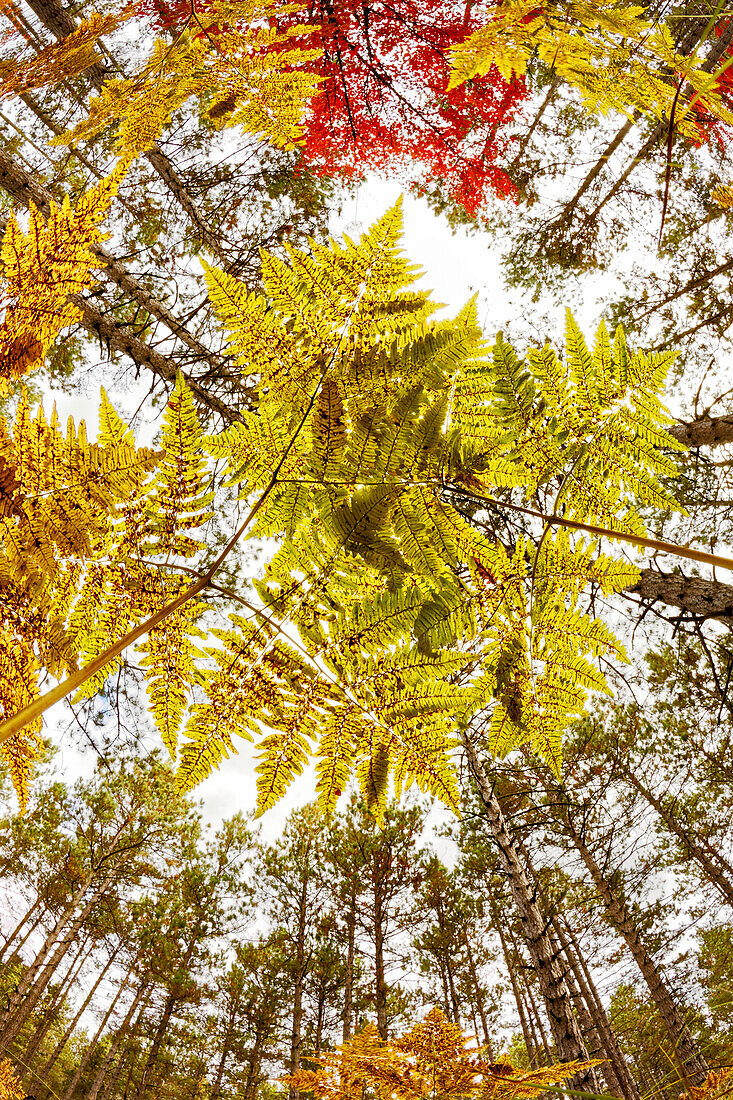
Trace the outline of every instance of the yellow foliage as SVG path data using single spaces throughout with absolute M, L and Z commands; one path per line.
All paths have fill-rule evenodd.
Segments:
M 320 53 L 288 46 L 288 40 L 309 30 L 303 26 L 280 32 L 267 22 L 276 12 L 274 0 L 214 0 L 172 43 L 157 39 L 151 56 L 134 77 L 107 81 L 100 96 L 91 101 L 88 117 L 67 134 L 54 141 L 71 142 L 89 139 L 117 122 L 116 142 L 119 155 L 132 158 L 152 146 L 177 109 L 194 95 L 208 105 L 208 119 L 214 126 L 239 125 L 247 132 L 261 134 L 279 147 L 290 148 L 301 139 L 301 123 L 306 104 L 315 89 L 316 76 L 297 68 Z
M 711 198 L 713 202 L 725 209 L 733 208 L 733 187 L 727 186 L 721 186 L 712 191 Z
M 0 633 L 0 720 L 13 715 L 25 707 L 38 695 L 38 670 L 34 653 L 27 640 L 7 627 L 3 627 Z M 32 763 L 40 754 L 40 740 L 41 720 L 38 719 L 0 745 L 0 753 L 6 764 L 22 810 L 27 806 Z M 0 1091 L 3 1081 L 0 1077 Z
M 468 1040 L 459 1026 L 448 1021 L 439 1008 L 433 1008 L 424 1020 L 398 1039 L 383 1041 L 373 1025 L 368 1025 L 352 1039 L 315 1059 L 317 1070 L 298 1072 L 285 1080 L 298 1089 L 310 1093 L 317 1100 L 362 1100 L 367 1086 L 375 1100 L 428 1100 L 438 1096 L 443 1100 L 532 1100 L 549 1086 L 558 1084 L 595 1065 L 599 1061 L 571 1062 L 529 1070 L 519 1070 L 506 1061 L 495 1063 L 484 1061 L 479 1050 L 468 1050 Z
M 132 17 L 135 7 L 129 3 L 118 12 L 101 15 L 93 11 L 87 18 L 83 19 L 74 31 L 57 43 L 45 46 L 36 53 L 27 58 L 21 55 L 0 59 L 0 99 L 12 95 L 18 96 L 33 90 L 57 84 L 64 80 L 79 74 L 99 60 L 93 47 L 100 37 L 110 32 Z
M 48 422 L 41 408 L 33 416 L 23 393 L 12 429 L 0 420 L 0 713 L 4 719 L 18 713 L 38 696 L 38 672 L 43 669 L 55 676 L 73 671 L 89 642 L 85 625 L 94 621 L 93 637 L 105 629 L 104 618 L 99 616 L 99 592 L 110 589 L 121 568 L 115 564 L 126 529 L 119 524 L 120 514 L 148 476 L 155 455 L 145 449 L 137 450 L 129 441 L 104 438 L 92 445 L 87 441 L 83 422 L 76 428 L 70 419 L 66 435 L 60 430 L 55 413 Z M 30 771 L 40 750 L 40 719 L 0 746 L 22 805 L 26 804 Z
M 733 1087 L 731 1080 L 733 1076 L 733 1067 L 728 1066 L 718 1070 L 711 1070 L 701 1086 L 691 1086 L 688 1091 L 680 1096 L 680 1100 L 716 1100 L 729 1095 Z
M 457 725 L 480 722 L 496 755 L 526 743 L 559 772 L 562 730 L 583 709 L 588 692 L 608 690 L 602 662 L 624 658 L 623 648 L 587 605 L 587 590 L 614 593 L 639 576 L 633 565 L 600 554 L 597 544 L 563 531 L 546 533 L 536 548 L 519 538 L 511 553 L 464 517 L 451 499 L 464 488 L 487 499 L 508 488 L 531 505 L 552 490 L 557 516 L 644 538 L 640 507 L 675 507 L 665 481 L 675 474 L 667 415 L 657 397 L 673 353 L 646 356 L 600 328 L 591 349 L 570 317 L 564 358 L 545 345 L 520 358 L 502 338 L 487 348 L 471 302 L 454 320 L 433 320 L 430 296 L 414 292 L 415 271 L 399 251 L 400 212 L 394 208 L 360 240 L 289 251 L 288 261 L 263 254 L 263 293 L 254 293 L 228 273 L 207 268 L 210 301 L 229 334 L 230 348 L 244 375 L 259 377 L 258 405 L 214 438 L 203 438 L 190 392 L 179 377 L 166 409 L 157 453 L 136 449 L 131 433 L 104 399 L 96 444 L 71 422 L 66 433 L 21 399 L 12 431 L 0 422 L 0 701 L 5 715 L 17 715 L 38 692 L 36 669 L 58 679 L 69 674 L 81 700 L 101 689 L 127 646 L 137 642 L 154 717 L 171 755 L 179 757 L 179 787 L 189 790 L 234 750 L 236 736 L 257 740 L 258 809 L 268 809 L 315 755 L 320 807 L 331 810 L 354 770 L 367 806 L 380 817 L 391 778 L 398 793 L 413 783 L 455 808 L 458 802 L 455 756 Z M 199 618 L 209 611 L 206 588 L 244 531 L 250 538 L 277 539 L 280 545 L 251 594 L 217 589 L 247 610 L 213 622 L 203 646 Z M 249 517 L 218 559 L 208 560 L 200 529 L 211 517 L 211 483 L 221 472 L 236 487 Z M 33 726 L 23 740 L 8 741 L 8 760 L 22 800 L 36 748 Z M 18 290 L 20 311 L 36 288 Z
M 103 238 L 97 226 L 106 213 L 127 167 L 124 161 L 97 185 L 82 195 L 73 209 L 67 196 L 60 207 L 52 203 L 47 222 L 36 207 L 31 205 L 27 233 L 23 232 L 15 216 L 11 215 L 0 250 L 3 267 L 4 285 L 0 294 L 0 306 L 5 310 L 0 329 L 0 393 L 7 388 L 8 380 L 18 378 L 39 365 L 46 351 L 59 332 L 79 319 L 82 311 L 67 299 L 92 283 L 91 270 L 98 263 L 90 246 Z
M 569 84 L 578 89 L 587 108 L 600 114 L 614 109 L 631 117 L 635 110 L 664 123 L 673 117 L 676 131 L 694 139 L 700 136 L 689 110 L 693 101 L 707 114 L 730 123 L 733 119 L 715 88 L 717 76 L 701 69 L 701 59 L 678 54 L 668 26 L 646 19 L 644 8 L 609 0 L 593 5 L 582 0 L 552 1 L 539 5 L 533 0 L 501 0 L 489 6 L 489 20 L 452 51 L 452 72 L 449 87 L 454 87 L 478 75 L 486 74 L 494 65 L 506 80 L 525 74 L 529 59 L 535 54 Z M 685 91 L 678 97 L 680 80 Z
M 9 1059 L 5 1059 L 0 1062 L 0 1100 L 24 1100 L 26 1093 L 16 1076 L 12 1063 Z

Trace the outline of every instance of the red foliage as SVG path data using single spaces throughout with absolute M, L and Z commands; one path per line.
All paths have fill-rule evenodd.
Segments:
M 694 144 L 700 145 L 714 139 L 721 148 L 728 147 L 731 137 L 731 126 L 715 117 L 698 101 L 693 103 L 691 112 L 694 117 L 700 136 L 699 141 Z M 729 63 L 715 82 L 714 89 L 720 96 L 724 107 L 733 112 L 733 63 L 730 59 L 733 55 L 733 44 L 725 50 L 715 69 L 719 69 Z M 726 20 L 716 26 L 715 33 L 718 38 L 728 29 L 730 21 Z
M 324 79 L 314 100 L 304 148 L 305 160 L 317 171 L 326 175 L 347 174 L 361 179 L 367 170 L 407 169 L 420 165 L 418 184 L 441 180 L 449 195 L 475 216 L 490 189 L 502 196 L 513 192 L 511 181 L 495 161 L 501 145 L 500 129 L 527 93 L 523 81 L 507 84 L 496 71 L 447 92 L 449 71 L 447 49 L 465 38 L 479 25 L 470 17 L 470 5 L 460 6 L 453 0 L 377 0 L 367 4 L 357 0 L 311 0 L 308 21 L 320 25 L 320 40 L 324 53 L 318 69 Z
M 515 191 L 509 177 L 495 162 L 506 142 L 501 131 L 527 93 L 523 79 L 507 83 L 495 70 L 448 92 L 448 49 L 466 38 L 480 23 L 471 15 L 471 4 L 446 0 L 310 0 L 306 7 L 278 18 L 279 29 L 305 23 L 318 26 L 319 30 L 296 41 L 305 48 L 322 47 L 324 56 L 313 65 L 323 81 L 311 104 L 302 153 L 306 164 L 319 175 L 362 179 L 368 171 L 399 171 L 418 191 L 440 181 L 448 195 L 475 217 L 490 191 L 505 197 Z M 191 14 L 191 0 L 148 0 L 162 28 L 177 30 Z M 207 0 L 193 0 L 202 6 Z

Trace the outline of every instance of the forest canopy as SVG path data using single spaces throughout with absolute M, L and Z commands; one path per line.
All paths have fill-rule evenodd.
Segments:
M 730 386 L 733 22 L 722 3 L 671 4 L 312 0 L 136 0 L 69 6 L 62 0 L 9 0 L 0 7 L 0 406 L 0 745 L 7 805 L 0 832 L 7 897 L 1 921 L 0 1097 L 109 1100 L 158 1094 L 206 1100 L 524 1097 L 565 1089 L 592 1096 L 717 1098 L 729 1091 L 733 859 L 729 836 L 733 585 Z M 451 312 L 435 299 L 404 240 L 414 210 L 501 260 L 490 309 L 482 290 Z M 194 801 L 217 771 L 237 785 L 240 752 L 257 788 L 229 818 Z M 342 211 L 387 179 L 407 193 L 370 224 L 346 225 Z M 300 801 L 274 837 L 271 810 Z

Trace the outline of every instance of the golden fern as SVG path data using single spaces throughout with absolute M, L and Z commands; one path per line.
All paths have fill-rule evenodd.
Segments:
M 304 26 L 278 32 L 271 23 L 279 8 L 272 0 L 215 0 L 196 16 L 195 28 L 184 29 L 172 43 L 157 39 L 150 57 L 133 77 L 107 80 L 100 95 L 91 101 L 88 116 L 55 142 L 66 143 L 88 140 L 112 125 L 116 125 L 116 148 L 121 157 L 131 158 L 152 147 L 177 109 L 193 96 L 209 105 L 204 109 L 211 126 L 241 126 L 245 132 L 260 134 L 279 147 L 290 148 L 301 139 L 301 125 L 306 103 L 315 90 L 316 78 L 298 66 L 319 55 L 317 50 L 307 51 L 289 44 L 291 39 L 310 30 Z
M 635 580 L 635 567 L 605 555 L 583 536 L 552 529 L 562 523 L 606 525 L 628 539 L 644 538 L 643 512 L 674 506 L 662 481 L 674 475 L 667 416 L 657 397 L 671 356 L 638 354 L 600 328 L 591 350 L 569 317 L 564 360 L 547 345 L 520 356 L 501 338 L 486 346 L 471 303 L 454 319 L 435 321 L 429 295 L 414 290 L 415 272 L 399 251 L 400 213 L 396 207 L 358 241 L 290 251 L 288 262 L 264 256 L 262 293 L 252 293 L 229 275 L 208 267 L 209 293 L 242 371 L 258 379 L 258 405 L 216 437 L 203 438 L 191 396 L 180 378 L 170 395 L 157 452 L 136 451 L 131 434 L 104 400 L 97 444 L 71 425 L 66 435 L 22 402 L 13 432 L 0 432 L 1 625 L 7 629 L 6 665 L 15 659 L 8 640 L 18 635 L 32 656 L 24 695 L 4 702 L 7 716 L 37 691 L 32 662 L 55 677 L 67 670 L 80 699 L 99 690 L 129 644 L 138 640 L 154 718 L 172 755 L 178 755 L 180 787 L 190 789 L 235 749 L 237 736 L 256 741 L 259 811 L 272 805 L 313 758 L 321 807 L 331 809 L 353 771 L 367 803 L 379 817 L 392 779 L 398 791 L 411 784 L 457 806 L 456 740 L 459 727 L 473 724 L 496 754 L 526 742 L 559 771 L 562 729 L 584 706 L 589 692 L 607 690 L 603 662 L 625 659 L 622 646 L 591 610 L 588 594 L 616 592 Z M 243 536 L 279 542 L 253 589 L 217 590 L 236 608 L 225 627 L 211 605 L 217 569 Z M 239 489 L 246 518 L 212 564 L 204 529 L 211 515 L 213 466 Z M 489 536 L 488 506 L 510 519 L 519 510 L 536 517 L 506 545 Z M 458 508 L 467 499 L 478 516 L 473 523 Z
M 452 50 L 450 89 L 495 67 L 506 80 L 525 74 L 529 59 L 535 54 L 578 92 L 588 110 L 602 114 L 614 109 L 631 117 L 635 110 L 664 123 L 673 118 L 678 132 L 695 140 L 700 136 L 691 108 L 696 104 L 709 115 L 730 123 L 733 118 L 715 86 L 720 73 L 706 73 L 696 52 L 691 58 L 677 53 L 669 26 L 646 18 L 644 8 L 608 0 L 596 5 L 577 0 L 536 5 L 530 0 L 505 0 L 489 5 L 487 22 Z M 683 83 L 684 93 L 679 96 L 677 73 Z
M 0 1100 L 23 1100 L 27 1092 L 18 1079 L 12 1063 L 9 1059 L 3 1059 L 0 1063 Z
M 58 84 L 62 81 L 78 75 L 100 59 L 94 48 L 99 39 L 117 28 L 134 15 L 136 7 L 132 4 L 126 4 L 120 11 L 101 15 L 95 11 L 81 21 L 74 31 L 57 43 L 42 47 L 37 53 L 27 56 L 25 52 L 0 59 L 0 99 L 11 96 L 20 96 L 27 92 Z
M 81 309 L 67 299 L 92 283 L 91 271 L 98 263 L 90 246 L 102 240 L 98 225 L 105 215 L 127 168 L 126 162 L 122 160 L 111 173 L 83 195 L 72 210 L 68 196 L 60 207 L 52 203 L 47 222 L 35 206 L 31 205 L 28 230 L 23 233 L 14 215 L 10 216 L 0 251 L 3 268 L 3 283 L 0 300 L 5 315 L 0 327 L 0 392 L 5 392 L 9 379 L 16 379 L 39 366 L 46 351 L 57 334 L 81 318 Z
M 403 1100 L 427 1100 L 434 1097 L 459 1097 L 463 1100 L 529 1100 L 547 1087 L 558 1084 L 598 1064 L 598 1060 L 569 1062 L 528 1070 L 517 1069 L 507 1061 L 492 1063 L 485 1060 L 480 1049 L 470 1049 L 468 1038 L 457 1024 L 448 1021 L 439 1008 L 433 1008 L 420 1023 L 398 1038 L 387 1041 L 381 1039 L 375 1026 L 368 1025 L 342 1045 L 315 1058 L 316 1070 L 302 1070 L 283 1080 L 319 1100 L 337 1096 L 342 1100 L 362 1100 L 365 1088 L 378 1100 L 390 1100 L 397 1095 Z

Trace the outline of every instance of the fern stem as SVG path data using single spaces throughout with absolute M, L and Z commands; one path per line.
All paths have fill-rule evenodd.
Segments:
M 701 551 L 674 543 L 601 527 L 555 515 L 549 515 L 538 510 L 503 500 L 470 492 L 460 487 L 450 486 L 450 492 L 521 513 L 538 519 L 547 524 L 553 524 L 599 536 L 623 541 L 635 546 L 670 554 L 674 556 L 733 571 L 733 558 Z

